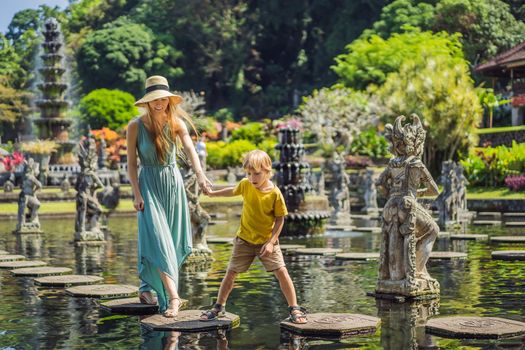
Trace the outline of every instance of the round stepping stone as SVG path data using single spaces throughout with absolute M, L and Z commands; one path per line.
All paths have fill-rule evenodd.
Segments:
M 0 255 L 9 255 L 10 253 L 9 252 L 4 250 L 0 250 Z
M 33 261 L 27 260 L 18 260 L 16 261 L 12 261 L 0 262 L 0 268 L 9 268 L 13 269 L 17 268 L 30 267 L 44 266 L 48 264 L 47 263 L 42 261 L 34 260 Z
M 322 256 L 335 255 L 342 252 L 342 249 L 330 248 L 300 248 L 302 249 L 298 249 L 294 250 L 294 254 L 299 255 L 318 255 Z
M 61 275 L 59 276 L 50 276 L 37 278 L 33 281 L 36 285 L 46 287 L 52 287 L 61 288 L 74 286 L 81 285 L 86 285 L 95 284 L 103 281 L 103 277 L 88 275 Z
M 8 254 L 6 255 L 0 255 L 0 262 L 12 261 L 21 260 L 25 259 L 26 257 L 22 255 L 16 255 Z
M 376 233 L 379 233 L 383 230 L 379 227 L 357 227 L 352 230 L 358 232 Z
M 134 297 L 132 298 L 116 299 L 108 301 L 100 302 L 100 308 L 106 311 L 114 314 L 135 315 L 150 315 L 158 313 L 158 305 L 150 305 L 141 303 L 138 297 Z M 181 302 L 181 308 L 184 308 L 188 304 L 188 300 L 182 299 Z
M 426 331 L 431 334 L 452 338 L 473 339 L 497 339 L 509 337 L 513 337 L 518 335 L 525 334 L 525 323 L 517 321 L 494 317 L 455 316 L 451 317 L 443 317 L 433 318 L 428 321 L 426 325 Z
M 467 254 L 467 253 L 458 252 L 442 251 L 432 251 L 430 254 L 429 258 L 431 259 L 438 260 L 443 260 L 462 259 L 466 259 L 468 255 Z
M 497 220 L 475 220 L 471 223 L 474 225 L 481 226 L 489 226 L 493 225 L 494 226 L 501 225 L 502 223 L 501 221 Z
M 446 231 L 441 231 L 439 232 L 438 233 L 438 238 L 450 238 L 451 234 L 450 232 Z
M 491 242 L 504 243 L 525 243 L 525 236 L 494 236 L 496 237 L 491 237 L 490 240 Z
M 296 324 L 291 322 L 286 319 L 280 323 L 281 328 L 303 335 L 326 337 L 334 337 L 341 338 L 347 336 L 362 334 L 368 334 L 375 333 L 380 322 L 380 319 L 372 316 L 357 314 L 333 313 L 314 313 L 307 315 L 308 323 L 304 324 Z
M 510 227 L 521 227 L 525 226 L 525 222 L 521 221 L 507 221 L 506 223 L 505 221 L 505 226 Z
M 207 243 L 214 244 L 233 244 L 233 238 L 229 237 L 222 237 L 208 236 L 206 239 Z
M 45 276 L 60 275 L 69 273 L 72 271 L 70 268 L 62 267 L 50 267 L 44 266 L 46 267 L 30 267 L 14 269 L 9 271 L 15 276 L 24 277 L 40 277 Z
M 525 260 L 525 250 L 508 250 L 504 251 L 495 251 L 491 252 L 491 255 L 493 259 L 500 260 Z
M 342 231 L 351 231 L 354 227 L 350 225 L 327 225 L 326 228 L 327 230 Z
M 155 331 L 170 331 L 193 332 L 211 331 L 221 329 L 231 329 L 237 327 L 240 323 L 240 317 L 227 311 L 225 316 L 213 321 L 203 322 L 199 320 L 202 310 L 183 310 L 174 318 L 167 318 L 159 314 L 147 317 L 141 320 L 141 325 L 145 326 L 147 329 Z
M 305 245 L 291 244 L 279 244 L 280 249 L 283 251 L 288 251 L 300 249 L 305 248 L 307 247 Z
M 98 285 L 86 285 L 71 287 L 65 290 L 66 294 L 75 297 L 87 297 L 107 299 L 129 297 L 137 294 L 138 290 L 138 287 L 129 285 L 107 284 L 102 284 Z
M 375 260 L 379 259 L 379 253 L 372 253 L 356 252 L 352 252 L 350 253 L 344 253 L 336 254 L 335 259 L 340 260 L 361 260 L 366 261 L 371 260 Z
M 450 235 L 450 238 L 454 240 L 486 240 L 488 239 L 488 235 L 484 234 L 454 234 Z

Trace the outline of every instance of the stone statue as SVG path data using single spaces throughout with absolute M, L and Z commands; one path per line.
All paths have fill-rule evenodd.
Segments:
M 185 186 L 192 226 L 193 250 L 193 259 L 206 260 L 212 260 L 211 255 L 212 251 L 208 247 L 206 239 L 206 236 L 208 224 L 211 218 L 209 214 L 203 209 L 199 202 L 199 187 L 197 183 L 197 177 L 190 167 L 184 167 L 182 172 Z
M 79 163 L 81 169 L 77 177 L 75 189 L 77 190 L 76 203 L 75 241 L 104 241 L 104 235 L 99 226 L 99 220 L 102 210 L 96 196 L 96 191 L 104 186 L 96 173 L 97 156 L 95 139 L 89 137 L 79 143 L 79 149 L 78 153 Z
M 38 211 L 40 207 L 40 202 L 36 196 L 36 194 L 42 187 L 41 182 L 37 179 L 39 172 L 39 164 L 34 162 L 33 158 L 30 158 L 24 161 L 24 171 L 18 203 L 18 217 L 17 215 L 18 222 L 15 233 L 41 233 L 38 215 Z M 28 213 L 25 212 L 27 207 Z
M 412 114 L 412 124 L 401 125 L 406 118 L 402 116 L 397 117 L 393 126 L 389 124 L 385 125 L 386 137 L 392 144 L 391 151 L 394 155 L 387 167 L 380 176 L 376 184 L 387 200 L 382 213 L 382 228 L 380 254 L 379 276 L 376 287 L 376 296 L 380 298 L 382 294 L 391 294 L 404 296 L 410 298 L 424 295 L 435 296 L 439 295 L 439 283 L 428 274 L 426 265 L 435 240 L 440 229 L 431 216 L 417 201 L 417 195 L 438 195 L 437 185 L 421 160 L 426 133 L 417 115 Z
M 370 169 L 366 171 L 366 175 L 365 180 L 363 186 L 365 191 L 364 196 L 365 205 L 362 211 L 369 213 L 378 213 L 377 196 L 377 191 L 374 179 L 374 171 Z
M 442 171 L 440 179 L 443 186 L 443 190 L 440 195 L 436 198 L 436 203 L 439 213 L 438 223 L 441 228 L 445 229 L 450 226 L 460 222 L 466 219 L 465 211 L 467 213 L 466 192 L 466 185 L 469 183 L 463 173 L 463 167 L 460 165 L 452 161 L 445 161 L 442 165 Z
M 66 194 L 70 191 L 71 185 L 70 180 L 69 182 L 68 175 L 66 174 L 64 174 L 64 177 L 60 184 L 60 188 L 63 193 Z
M 97 166 L 98 164 L 98 169 L 106 169 L 106 160 L 107 156 L 106 147 L 107 147 L 106 142 L 104 137 L 102 135 L 99 146 L 98 159 Z
M 11 172 L 7 180 L 4 182 L 3 189 L 5 193 L 10 193 L 14 191 L 15 183 L 15 176 L 14 172 Z
M 329 201 L 330 205 L 333 209 L 330 221 L 333 224 L 347 224 L 351 223 L 350 210 L 349 177 L 345 170 L 346 166 L 343 157 L 336 152 L 334 152 L 332 158 L 325 163 L 325 170 L 330 176 Z

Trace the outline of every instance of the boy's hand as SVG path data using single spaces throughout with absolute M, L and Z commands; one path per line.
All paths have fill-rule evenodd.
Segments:
M 269 241 L 262 246 L 260 251 L 259 254 L 262 258 L 263 257 L 267 256 L 273 253 L 274 248 L 274 244 L 270 241 Z

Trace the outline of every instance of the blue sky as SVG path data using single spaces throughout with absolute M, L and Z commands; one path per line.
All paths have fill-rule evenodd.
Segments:
M 5 33 L 10 22 L 14 14 L 19 11 L 25 9 L 31 8 L 36 9 L 40 5 L 44 4 L 51 7 L 58 6 L 63 9 L 69 4 L 68 0 L 0 0 L 0 32 Z

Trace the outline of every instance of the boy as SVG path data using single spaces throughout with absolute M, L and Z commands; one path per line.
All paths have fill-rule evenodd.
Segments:
M 215 320 L 225 314 L 225 306 L 227 299 L 233 288 L 234 282 L 238 274 L 247 271 L 257 255 L 268 272 L 273 272 L 280 284 L 281 289 L 289 305 L 289 320 L 294 323 L 303 324 L 307 322 L 305 309 L 297 305 L 295 289 L 285 265 L 278 239 L 284 223 L 284 217 L 288 214 L 284 199 L 280 191 L 270 180 L 272 173 L 272 162 L 270 158 L 264 151 L 254 150 L 245 155 L 243 166 L 247 176 L 237 186 L 209 192 L 208 196 L 229 196 L 242 195 L 244 200 L 241 218 L 241 224 L 234 241 L 234 245 L 227 272 L 221 283 L 217 300 L 211 309 L 202 314 L 200 320 L 205 321 Z

